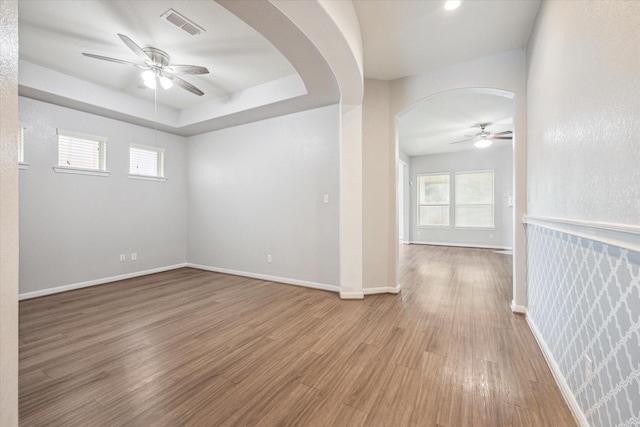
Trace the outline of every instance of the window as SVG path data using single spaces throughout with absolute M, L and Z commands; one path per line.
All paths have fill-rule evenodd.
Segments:
M 130 146 L 130 160 L 129 175 L 133 178 L 139 177 L 156 178 L 164 178 L 164 149 L 131 143 Z
M 490 228 L 494 227 L 494 175 L 493 171 L 476 171 L 474 172 L 460 172 L 456 173 L 455 197 L 455 223 L 457 227 L 469 227 Z
M 107 138 L 58 129 L 58 167 L 53 169 L 59 172 L 83 173 L 82 171 L 95 172 L 106 172 L 106 148 Z M 81 171 L 74 172 L 73 169 Z
M 24 133 L 25 127 L 21 122 L 18 127 L 17 140 L 18 138 L 18 163 L 19 169 L 27 169 L 29 165 L 25 163 L 24 148 Z
M 441 174 L 439 175 L 422 175 L 418 176 L 418 204 L 418 225 L 435 226 L 450 226 L 450 174 Z

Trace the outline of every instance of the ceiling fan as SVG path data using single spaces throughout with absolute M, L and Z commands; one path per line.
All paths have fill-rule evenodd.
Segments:
M 450 143 L 451 144 L 456 144 L 466 142 L 475 141 L 474 146 L 481 148 L 485 148 L 490 146 L 493 142 L 493 140 L 512 140 L 512 136 L 513 132 L 511 130 L 495 133 L 487 132 L 486 127 L 490 125 L 490 123 L 482 123 L 477 125 L 481 128 L 481 132 L 472 137 L 469 134 L 470 139 L 463 140 Z
M 190 65 L 170 65 L 170 56 L 165 52 L 154 47 L 148 47 L 142 48 L 131 39 L 123 34 L 117 34 L 124 43 L 129 48 L 144 61 L 144 64 L 138 64 L 131 62 L 114 58 L 87 53 L 81 53 L 88 57 L 122 64 L 134 66 L 143 70 L 138 86 L 142 88 L 147 87 L 155 89 L 158 80 L 163 88 L 168 89 L 174 84 L 196 95 L 201 96 L 205 94 L 195 86 L 183 79 L 175 75 L 178 74 L 189 74 L 193 75 L 208 74 L 209 70 L 205 67 Z

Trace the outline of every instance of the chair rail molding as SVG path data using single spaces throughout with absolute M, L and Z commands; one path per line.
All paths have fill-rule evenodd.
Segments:
M 537 226 L 579 237 L 588 239 L 609 245 L 631 250 L 636 252 L 640 252 L 640 226 L 636 225 L 613 223 L 580 220 L 574 219 L 549 217 L 529 215 L 524 215 L 522 219 L 523 223 Z

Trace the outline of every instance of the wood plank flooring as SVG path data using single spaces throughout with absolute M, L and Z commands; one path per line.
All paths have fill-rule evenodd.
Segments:
M 402 247 L 402 289 L 401 294 L 368 296 L 364 301 L 340 301 L 337 294 L 187 268 L 20 302 L 20 417 L 22 426 L 234 426 L 238 425 L 353 426 L 554 426 L 576 425 L 522 316 L 511 314 L 511 257 L 489 250 L 411 245 Z

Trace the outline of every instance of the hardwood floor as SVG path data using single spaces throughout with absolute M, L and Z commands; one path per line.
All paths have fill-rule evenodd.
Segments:
M 402 247 L 402 289 L 401 294 L 368 296 L 364 301 L 341 301 L 337 294 L 187 268 L 20 302 L 20 416 L 22 426 L 217 426 L 236 425 L 357 426 L 572 426 L 576 425 L 522 316 L 511 314 L 511 257 L 483 249 L 418 246 Z

